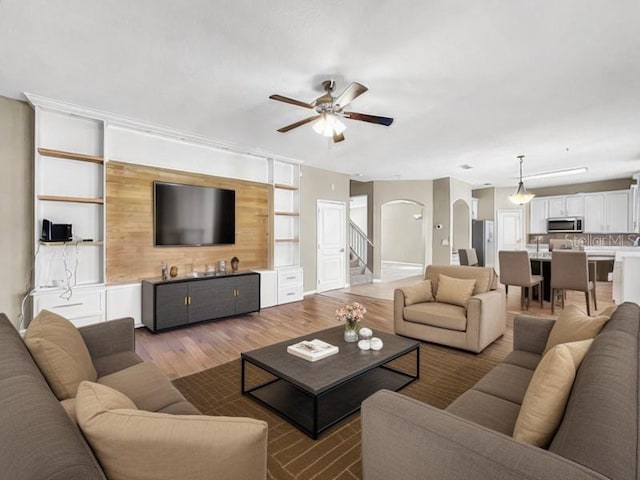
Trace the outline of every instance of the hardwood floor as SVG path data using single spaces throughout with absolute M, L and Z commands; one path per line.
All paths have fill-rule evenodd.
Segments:
M 346 302 L 358 301 L 367 308 L 364 324 L 374 330 L 393 331 L 393 301 L 368 297 L 339 290 L 305 297 L 304 301 L 265 309 L 259 313 L 217 321 L 209 322 L 161 333 L 154 334 L 143 328 L 136 329 L 136 350 L 143 359 L 156 363 L 172 380 L 237 359 L 242 352 L 338 325 L 334 311 Z M 507 301 L 507 314 L 508 328 L 512 328 L 512 318 L 520 312 L 520 289 L 511 287 Z M 611 283 L 599 282 L 597 286 L 598 312 L 613 304 Z M 567 292 L 565 306 L 572 304 L 586 311 L 584 294 L 579 292 Z M 546 302 L 542 310 L 537 302 L 533 302 L 526 314 L 551 317 L 551 305 Z M 555 313 L 561 312 L 558 306 Z

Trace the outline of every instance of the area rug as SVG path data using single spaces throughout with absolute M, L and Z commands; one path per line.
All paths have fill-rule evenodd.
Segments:
M 208 415 L 241 416 L 265 420 L 268 424 L 268 480 L 291 480 L 295 479 L 316 480 L 353 480 L 362 478 L 360 432 L 360 414 L 357 413 L 323 433 L 317 440 L 313 440 L 279 417 L 249 398 L 242 395 L 240 383 L 241 373 L 240 359 L 214 368 L 175 380 L 174 384 L 201 412 Z M 509 340 L 504 338 L 481 354 L 477 355 L 430 344 L 422 344 L 420 352 L 420 379 L 402 390 L 404 394 L 439 408 L 444 408 L 481 378 L 505 356 L 507 351 L 504 344 Z M 411 368 L 411 362 L 415 363 L 415 358 L 404 358 L 397 361 L 396 366 Z M 261 375 L 254 371 L 250 375 Z

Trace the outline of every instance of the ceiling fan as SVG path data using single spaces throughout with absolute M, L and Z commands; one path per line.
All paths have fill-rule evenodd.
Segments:
M 369 89 L 360 83 L 352 82 L 338 97 L 331 95 L 335 89 L 335 81 L 327 80 L 321 83 L 325 93 L 313 101 L 308 103 L 283 96 L 275 94 L 268 98 L 309 109 L 315 110 L 316 114 L 276 130 L 280 132 L 285 133 L 293 129 L 311 122 L 316 122 L 313 126 L 314 131 L 322 135 L 333 138 L 334 143 L 342 142 L 345 138 L 343 133 L 347 126 L 341 120 L 342 118 L 361 121 L 388 126 L 393 123 L 393 118 L 371 115 L 343 110 L 355 99 Z

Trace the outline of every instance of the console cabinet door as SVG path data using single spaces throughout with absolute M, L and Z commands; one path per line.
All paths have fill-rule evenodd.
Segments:
M 236 280 L 234 277 L 228 277 L 224 278 L 219 278 L 214 280 L 214 287 L 215 289 L 211 296 L 211 300 L 212 316 L 209 318 L 219 318 L 231 316 L 235 314 L 235 307 L 236 299 L 234 294 L 235 290 Z
M 218 285 L 217 280 L 211 279 L 189 282 L 189 316 L 188 323 L 195 323 L 215 318 L 214 298 L 216 295 L 216 290 Z
M 189 284 L 185 282 L 180 283 L 172 283 L 157 285 L 155 289 L 155 331 L 187 324 L 188 318 L 188 296 Z
M 240 314 L 250 312 L 258 311 L 260 307 L 260 278 L 258 274 L 253 275 L 245 275 L 236 278 L 236 289 L 235 296 L 236 304 L 235 313 Z

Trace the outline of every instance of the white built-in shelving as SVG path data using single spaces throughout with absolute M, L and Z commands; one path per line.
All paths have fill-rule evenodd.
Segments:
M 33 316 L 44 308 L 60 313 L 79 326 L 105 320 L 104 209 L 104 122 L 96 119 L 47 108 L 36 105 L 34 208 L 34 237 L 35 249 L 33 297 Z M 55 224 L 72 224 L 72 241 L 49 242 L 41 240 L 43 219 L 49 220 Z

